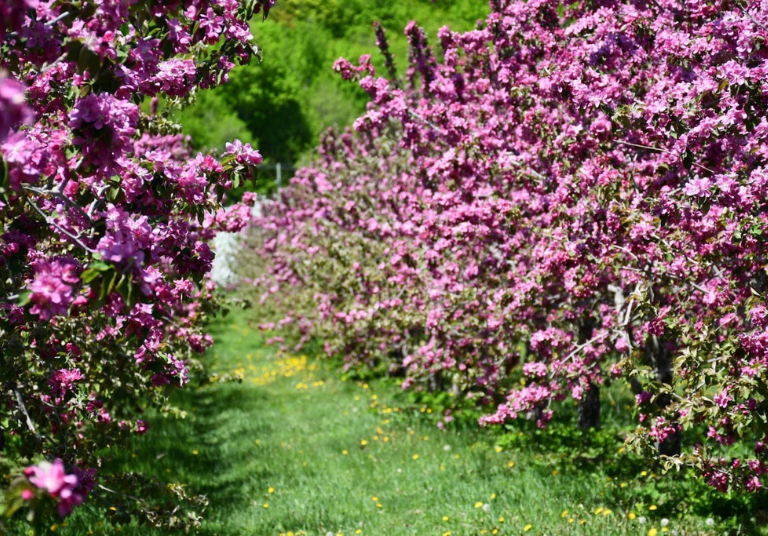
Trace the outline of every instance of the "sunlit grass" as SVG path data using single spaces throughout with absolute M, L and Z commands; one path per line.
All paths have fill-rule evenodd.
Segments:
M 663 511 L 647 499 L 647 483 L 657 477 L 647 472 L 613 478 L 598 465 L 584 467 L 553 464 L 539 446 L 506 439 L 475 427 L 439 431 L 427 407 L 410 405 L 391 382 L 343 380 L 330 366 L 304 355 L 284 355 L 264 346 L 258 332 L 249 328 L 242 312 L 214 324 L 213 333 L 217 343 L 209 359 L 218 372 L 238 372 L 245 378 L 241 384 L 216 384 L 192 393 L 179 393 L 175 402 L 189 412 L 186 420 L 151 419 L 151 432 L 137 443 L 136 457 L 123 461 L 134 470 L 186 485 L 191 492 L 206 494 L 210 500 L 201 534 L 233 535 L 422 534 L 459 535 L 500 534 L 647 534 L 654 529 L 660 534 L 676 531 L 683 534 L 711 532 L 705 517 L 671 518 L 662 526 Z M 60 534 L 153 534 L 148 528 L 127 526 L 118 531 L 96 512 L 84 509 L 64 526 L 56 527 Z

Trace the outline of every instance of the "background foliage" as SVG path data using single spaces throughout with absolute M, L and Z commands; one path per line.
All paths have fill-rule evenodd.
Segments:
M 343 82 L 332 70 L 333 62 L 340 57 L 354 58 L 377 51 L 372 23 L 378 20 L 387 28 L 392 52 L 401 67 L 406 67 L 407 43 L 403 31 L 409 20 L 418 20 L 433 38 L 439 28 L 446 25 L 457 31 L 469 30 L 489 12 L 488 3 L 481 0 L 414 0 L 403 2 L 349 0 L 286 0 L 277 3 L 270 17 L 270 24 L 252 23 L 258 27 L 259 43 L 263 50 L 263 63 L 246 66 L 232 73 L 228 85 L 200 95 L 196 103 L 179 114 L 179 120 L 197 148 L 222 149 L 227 141 L 236 138 L 257 145 L 266 162 L 295 163 L 309 159 L 323 129 L 332 126 L 341 127 L 349 125 L 365 110 L 367 96 L 358 86 Z M 383 69 L 383 59 L 375 54 L 374 66 Z

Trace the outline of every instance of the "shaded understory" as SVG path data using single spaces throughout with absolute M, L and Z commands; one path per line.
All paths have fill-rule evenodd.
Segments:
M 130 457 L 115 453 L 117 463 L 168 482 L 183 483 L 188 491 L 207 495 L 209 500 L 201 535 L 394 534 L 646 534 L 650 531 L 707 534 L 719 533 L 761 513 L 738 511 L 753 506 L 738 497 L 720 497 L 702 491 L 701 485 L 688 478 L 664 479 L 626 454 L 609 431 L 586 440 L 571 429 L 537 432 L 530 428 L 503 436 L 468 425 L 440 432 L 430 409 L 407 398 L 391 382 L 343 380 L 333 367 L 304 356 L 282 355 L 264 345 L 257 331 L 250 328 L 243 312 L 214 323 L 215 350 L 209 356 L 215 371 L 244 373 L 244 383 L 217 384 L 196 391 L 176 394 L 175 403 L 189 413 L 186 419 L 153 417 L 149 434 L 137 441 L 135 454 Z M 106 516 L 86 506 L 56 530 L 62 534 L 153 534 L 147 527 L 113 527 Z M 714 517 L 718 526 L 707 526 L 707 517 Z M 741 525 L 746 534 L 758 529 Z M 575 455 L 577 446 L 588 455 Z

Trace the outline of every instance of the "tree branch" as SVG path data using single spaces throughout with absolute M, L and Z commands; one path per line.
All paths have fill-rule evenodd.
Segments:
M 75 235 L 63 228 L 54 221 L 46 214 L 33 202 L 29 196 L 25 196 L 26 200 L 35 211 L 44 219 L 47 224 L 51 226 L 75 242 L 79 246 L 86 251 L 90 253 L 94 253 L 94 250 L 93 250 L 83 243 L 79 236 Z

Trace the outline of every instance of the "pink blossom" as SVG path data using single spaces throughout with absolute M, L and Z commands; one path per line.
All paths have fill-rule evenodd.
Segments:
M 50 260 L 40 259 L 34 263 L 35 276 L 29 286 L 30 294 L 29 300 L 33 305 L 30 312 L 39 316 L 41 320 L 47 320 L 56 315 L 65 315 L 74 299 L 75 286 L 81 282 L 78 276 L 79 268 L 74 261 L 66 259 L 58 259 Z

